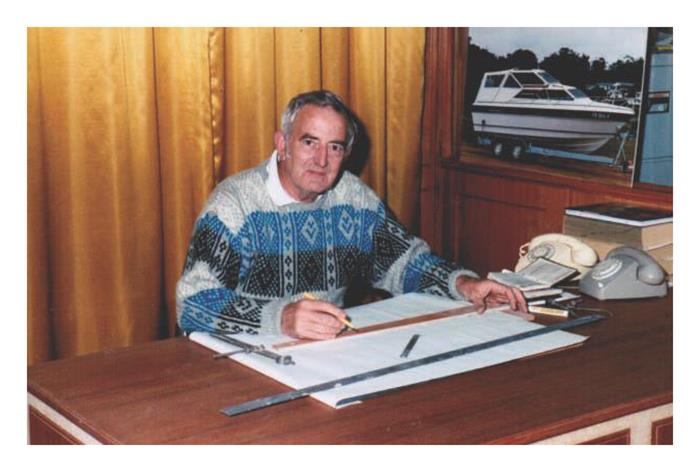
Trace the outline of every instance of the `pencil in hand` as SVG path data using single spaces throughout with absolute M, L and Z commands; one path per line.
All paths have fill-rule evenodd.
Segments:
M 350 329 L 358 333 L 358 329 L 351 324 L 347 319 L 340 318 L 336 318 L 340 321 Z M 312 300 L 318 300 L 315 296 L 310 293 L 306 292 L 304 292 L 303 296 L 305 299 Z

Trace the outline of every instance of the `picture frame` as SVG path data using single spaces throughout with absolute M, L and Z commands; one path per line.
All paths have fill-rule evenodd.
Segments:
M 488 151 L 493 157 L 558 167 L 572 167 L 585 174 L 587 169 L 613 173 L 618 182 L 631 186 L 636 176 L 640 121 L 644 85 L 648 28 L 486 28 L 470 27 L 468 31 L 467 71 L 464 92 L 462 141 Z

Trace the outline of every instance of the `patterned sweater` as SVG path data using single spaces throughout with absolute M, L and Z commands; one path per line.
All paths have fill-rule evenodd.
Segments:
M 212 331 L 226 333 L 279 334 L 282 307 L 301 298 L 304 292 L 313 293 L 317 298 L 341 305 L 349 281 L 358 277 L 394 294 L 413 292 L 431 293 L 456 299 L 462 298 L 455 286 L 456 278 L 463 274 L 476 277 L 474 273 L 442 259 L 432 253 L 424 241 L 409 234 L 373 191 L 353 174 L 345 171 L 335 186 L 312 203 L 296 203 L 276 207 L 265 187 L 267 172 L 264 164 L 227 178 L 216 187 L 195 224 L 183 272 L 176 289 L 178 323 L 183 331 Z

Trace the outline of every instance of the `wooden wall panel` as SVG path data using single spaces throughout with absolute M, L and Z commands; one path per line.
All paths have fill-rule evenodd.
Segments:
M 525 172 L 515 164 L 504 167 L 502 162 L 497 163 L 502 167 L 492 167 L 493 160 L 443 162 L 444 175 L 441 194 L 442 220 L 438 219 L 437 224 L 443 228 L 444 256 L 452 259 L 484 276 L 490 271 L 497 271 L 505 268 L 512 269 L 517 261 L 519 247 L 541 233 L 561 232 L 564 209 L 569 206 L 611 201 L 651 206 L 672 209 L 672 193 L 658 193 L 560 176 Z
M 626 429 L 621 431 L 600 437 L 582 443 L 580 444 L 587 445 L 631 445 L 631 431 L 628 429 Z
M 560 214 L 558 210 L 568 201 L 568 190 L 561 188 L 549 189 L 536 184 L 491 176 L 463 173 L 452 174 L 448 188 L 452 189 L 449 208 L 450 256 L 464 265 L 484 276 L 489 272 L 506 268 L 512 269 L 517 261 L 519 247 L 537 234 L 560 231 Z
M 651 426 L 652 430 L 652 444 L 657 445 L 673 445 L 673 421 L 672 416 L 658 421 L 653 422 Z
M 614 192 L 593 192 L 583 189 L 573 189 L 570 193 L 570 199 L 567 206 L 574 206 L 591 204 L 606 201 L 623 203 L 636 205 L 657 207 L 669 209 L 672 209 L 672 202 L 670 205 L 667 200 L 657 199 L 651 198 L 647 195 L 643 194 L 638 195 L 633 192 L 622 193 Z
M 29 434 L 30 444 L 35 445 L 60 445 L 79 444 L 79 442 L 68 433 L 35 410 L 31 408 L 29 410 Z

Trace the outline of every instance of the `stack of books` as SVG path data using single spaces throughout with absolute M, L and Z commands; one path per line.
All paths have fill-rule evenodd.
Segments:
M 662 266 L 672 281 L 673 267 L 673 211 L 615 203 L 601 203 L 591 205 L 566 208 L 563 221 L 563 233 L 576 237 L 593 248 L 602 261 L 610 250 L 622 245 L 635 247 L 646 251 Z

